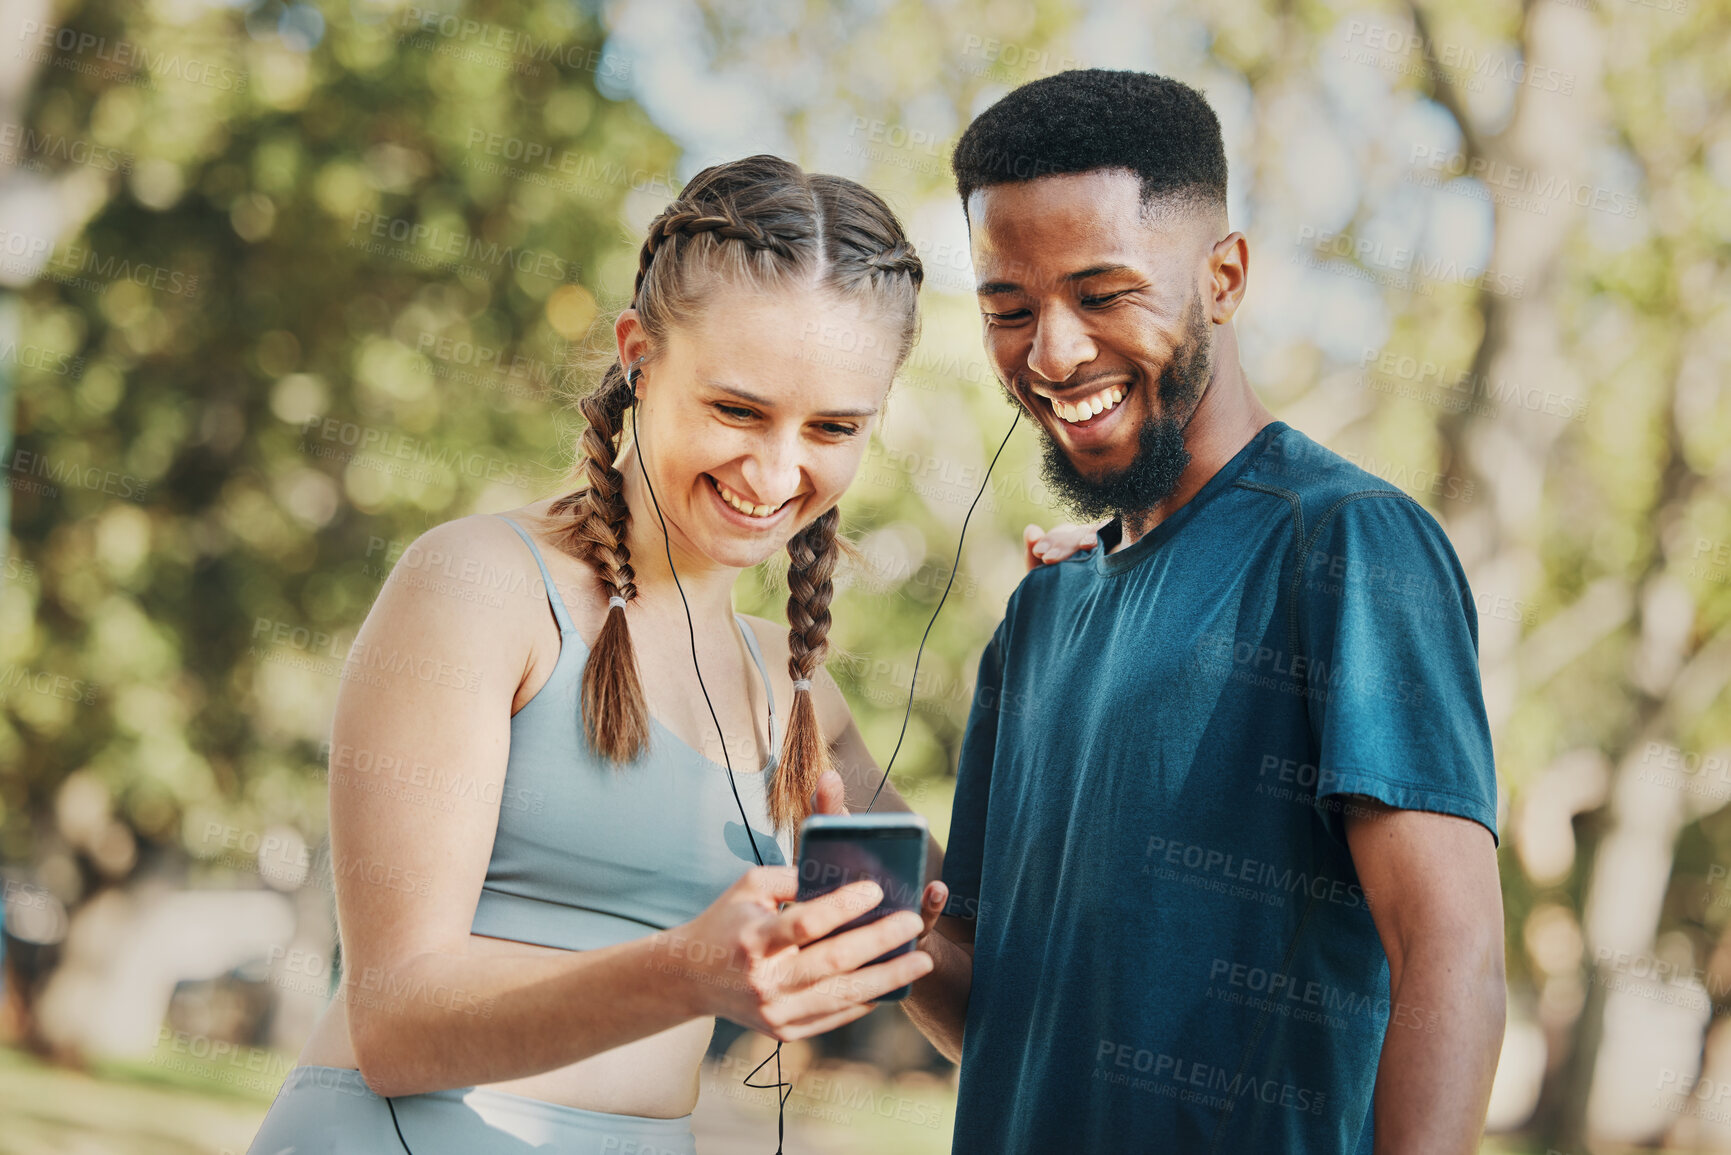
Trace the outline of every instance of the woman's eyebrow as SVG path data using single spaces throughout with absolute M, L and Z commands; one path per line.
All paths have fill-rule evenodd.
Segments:
M 773 410 L 777 407 L 773 401 L 753 394 L 734 385 L 712 379 L 705 378 L 703 384 L 768 410 Z M 838 409 L 821 411 L 815 415 L 822 418 L 849 417 L 867 417 L 876 415 L 880 410 L 876 407 Z

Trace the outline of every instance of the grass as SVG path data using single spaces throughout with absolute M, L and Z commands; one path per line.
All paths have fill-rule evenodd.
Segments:
M 99 1063 L 86 1073 L 53 1066 L 21 1052 L 0 1046 L 0 1155 L 244 1155 L 294 1057 L 244 1048 L 220 1055 L 194 1055 L 171 1040 L 145 1060 Z M 950 1150 L 955 1091 L 945 1080 L 926 1077 L 886 1082 L 867 1064 L 831 1064 L 802 1073 L 787 1104 L 788 1140 L 807 1155 L 857 1155 L 893 1150 L 900 1155 L 943 1155 Z M 698 1140 L 707 1154 L 760 1149 L 764 1135 L 774 1142 L 774 1094 L 739 1087 L 741 1075 L 726 1063 L 705 1073 L 698 1118 L 716 1126 L 712 1139 L 700 1123 Z M 1481 1155 L 1547 1155 L 1543 1145 L 1495 1136 L 1481 1146 Z M 1633 1148 L 1600 1146 L 1568 1155 L 1632 1155 Z M 1640 1148 L 1642 1155 L 1668 1155 L 1672 1149 Z
M 162 1068 L 149 1064 L 110 1065 L 88 1074 L 52 1066 L 13 1050 L 0 1048 L 0 1155 L 241 1155 L 249 1144 L 275 1093 L 259 1095 L 246 1088 Z

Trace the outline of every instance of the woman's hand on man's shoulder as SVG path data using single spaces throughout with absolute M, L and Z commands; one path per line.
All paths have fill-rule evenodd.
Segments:
M 1060 524 L 1048 532 L 1032 522 L 1023 530 L 1025 566 L 1030 571 L 1041 565 L 1058 563 L 1079 551 L 1095 547 L 1098 543 L 1097 531 L 1111 519 L 1104 519 L 1092 525 Z

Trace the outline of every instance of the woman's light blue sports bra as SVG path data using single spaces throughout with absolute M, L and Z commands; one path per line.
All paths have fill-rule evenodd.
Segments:
M 792 838 L 773 835 L 765 798 L 779 750 L 770 685 L 756 639 L 744 619 L 734 614 L 770 700 L 771 759 L 763 770 L 733 775 L 753 830 L 748 837 L 723 764 L 708 759 L 652 718 L 648 748 L 632 762 L 614 766 L 588 748 L 580 713 L 580 681 L 589 651 L 577 632 L 532 537 L 516 522 L 495 514 L 511 524 L 535 557 L 561 637 L 560 655 L 546 684 L 511 719 L 508 759 L 497 832 L 471 928 L 477 934 L 568 949 L 587 949 L 615 944 L 678 925 L 699 914 L 756 862 L 750 839 L 754 838 L 766 865 L 789 863 Z

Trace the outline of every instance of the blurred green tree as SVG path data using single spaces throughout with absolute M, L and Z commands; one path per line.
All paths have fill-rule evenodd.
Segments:
M 571 387 L 570 350 L 629 289 L 637 242 L 621 221 L 674 190 L 675 149 L 621 90 L 632 62 L 605 50 L 594 13 L 557 0 L 475 4 L 459 19 L 359 1 L 353 4 L 73 5 L 6 30 L 40 66 L 39 82 L 7 160 L 55 190 L 49 207 L 6 221 L 9 269 L 32 283 L 22 292 L 23 328 L 34 353 L 20 360 L 9 479 L 14 537 L 1 599 L 7 684 L 0 719 L 0 860 L 26 863 L 69 907 L 147 864 L 220 855 L 202 831 L 210 820 L 247 831 L 286 822 L 314 842 L 325 830 L 324 739 L 347 645 L 396 555 L 424 528 L 489 503 L 518 504 L 547 490 L 567 465 L 573 429 L 557 403 Z

